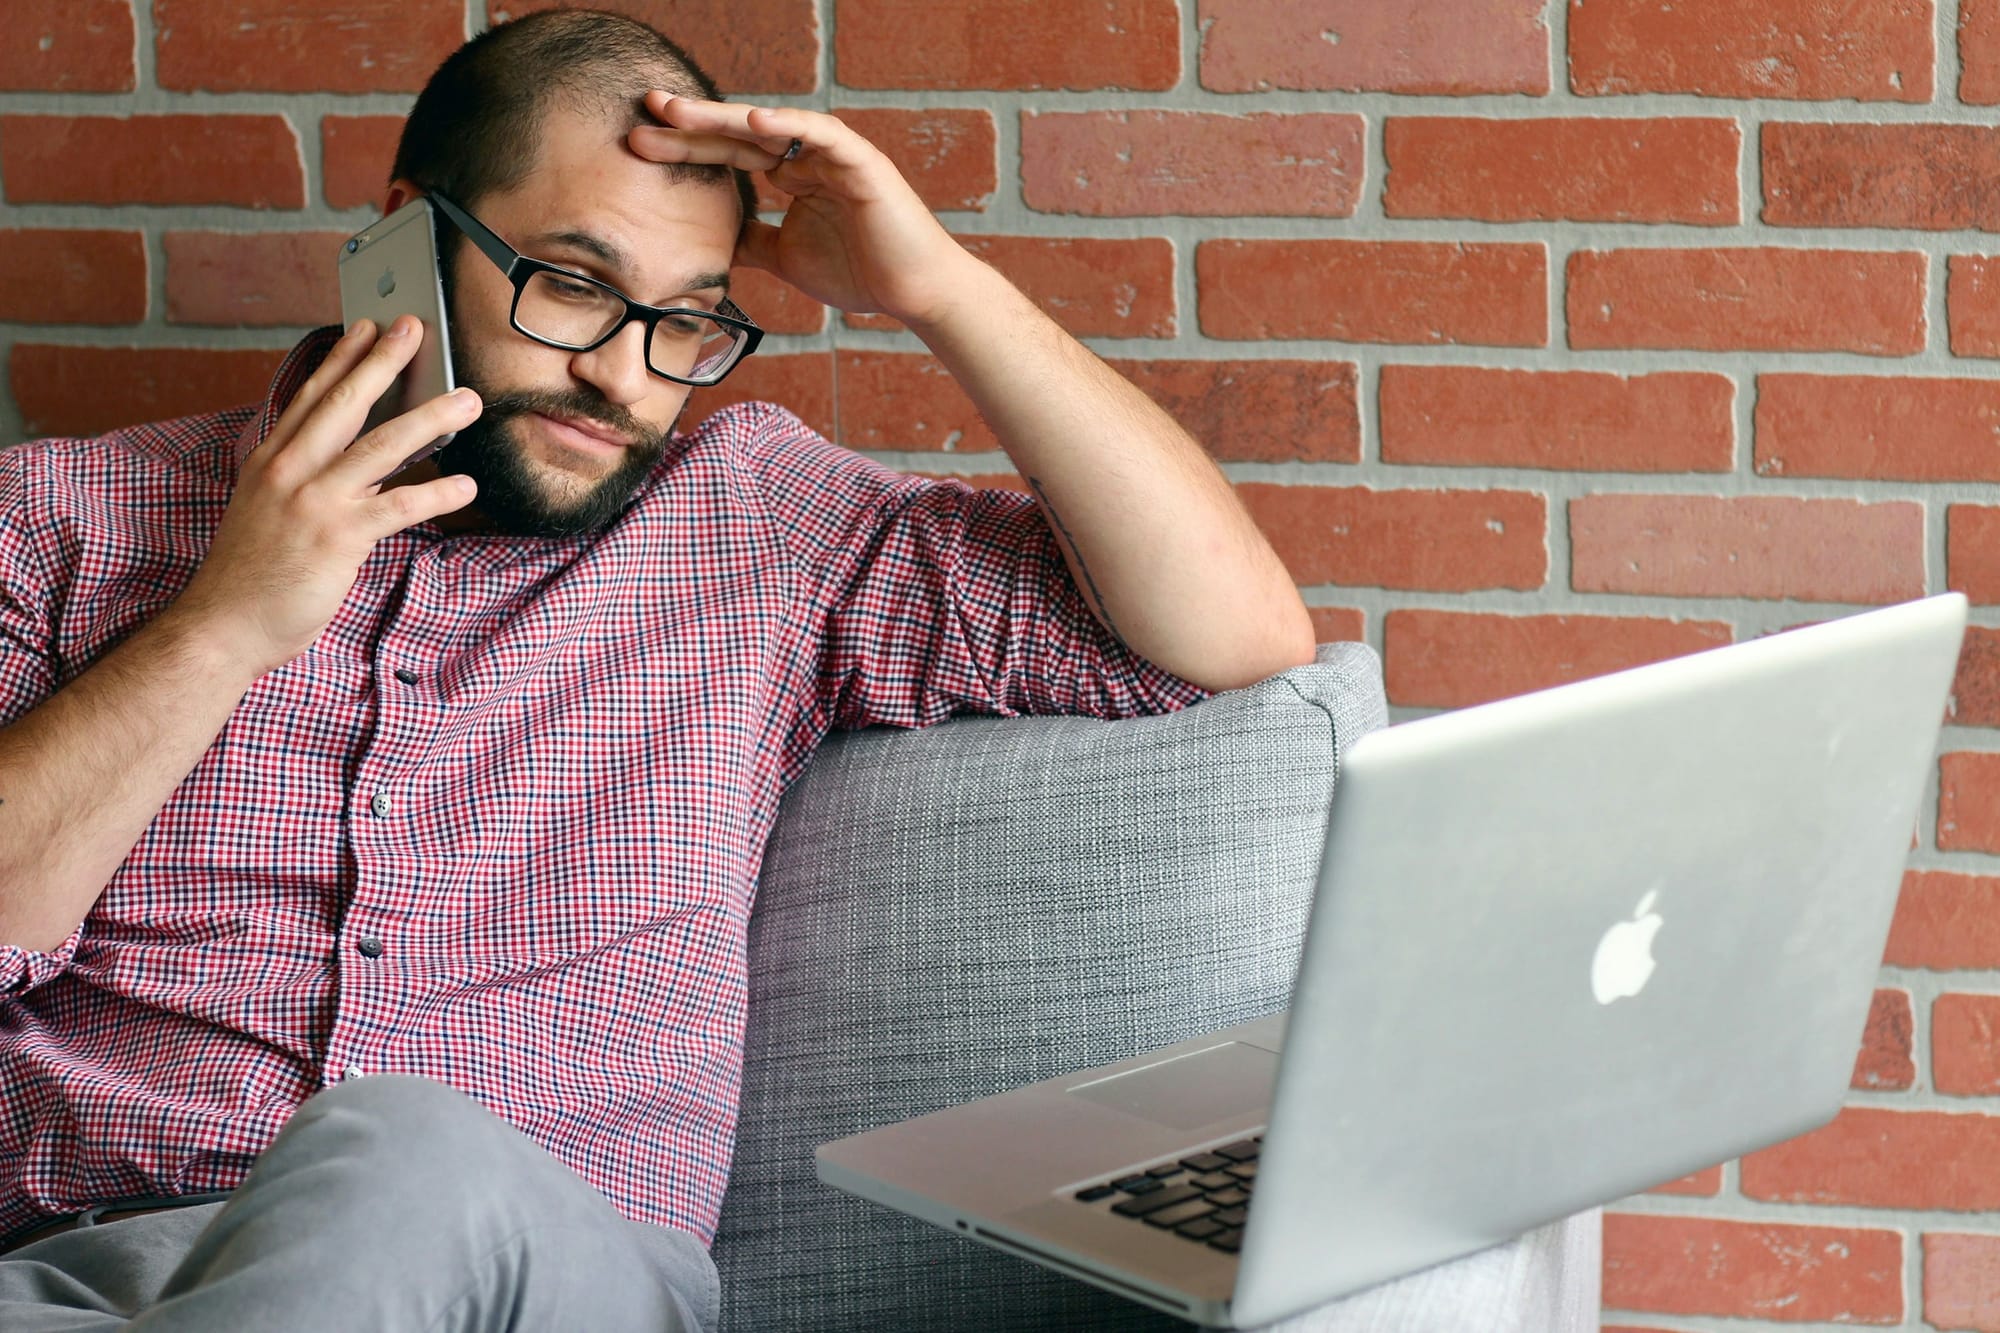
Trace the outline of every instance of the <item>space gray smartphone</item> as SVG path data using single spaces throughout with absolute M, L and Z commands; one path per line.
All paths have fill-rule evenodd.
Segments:
M 432 205 L 420 196 L 344 242 L 338 260 L 343 326 L 351 328 L 358 319 L 368 318 L 384 331 L 398 315 L 411 314 L 424 323 L 424 339 L 414 359 L 371 409 L 362 433 L 455 388 Z M 389 475 L 429 456 L 454 438 L 449 432 L 419 449 Z

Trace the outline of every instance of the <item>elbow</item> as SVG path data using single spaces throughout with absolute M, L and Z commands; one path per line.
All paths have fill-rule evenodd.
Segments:
M 1189 682 L 1211 692 L 1221 692 L 1244 688 L 1291 669 L 1311 664 L 1316 658 L 1316 645 L 1310 621 L 1301 608 L 1298 627 L 1280 629 L 1249 641 L 1239 641 L 1235 651 L 1220 656 L 1195 674 L 1183 675 Z

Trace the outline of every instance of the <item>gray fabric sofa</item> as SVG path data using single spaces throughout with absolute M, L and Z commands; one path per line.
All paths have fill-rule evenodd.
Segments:
M 1316 662 L 1171 716 L 1128 720 L 961 718 L 924 731 L 836 734 L 786 796 L 766 858 L 750 933 L 751 997 L 742 1116 L 732 1181 L 715 1246 L 729 1333 L 799 1330 L 1168 1330 L 1187 1324 L 819 1185 L 811 1156 L 817 1143 L 1027 1082 L 1123 1057 L 1285 1007 L 1342 744 L 1387 720 L 1377 660 L 1362 644 L 1322 645 Z M 1285 1322 L 1298 1330 L 1593 1330 L 1597 1327 L 1598 1217 L 1593 1213 Z

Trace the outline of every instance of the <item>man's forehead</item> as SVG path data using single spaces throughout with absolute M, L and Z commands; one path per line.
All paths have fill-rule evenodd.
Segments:
M 740 223 L 740 201 L 729 176 L 699 177 L 642 159 L 630 151 L 617 117 L 553 110 L 545 124 L 534 165 L 514 187 L 495 193 L 489 225 L 511 227 L 516 246 L 557 244 L 586 254 L 621 272 L 637 272 L 645 256 L 672 250 L 695 262 L 702 251 L 726 268 Z

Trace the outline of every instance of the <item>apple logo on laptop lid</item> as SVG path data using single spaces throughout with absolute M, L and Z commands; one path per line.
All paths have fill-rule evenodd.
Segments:
M 1647 891 L 1638 904 L 1631 919 L 1615 924 L 1604 933 L 1597 946 L 1591 969 L 1591 983 L 1594 996 L 1600 1005 L 1607 1005 L 1618 999 L 1636 996 L 1649 981 L 1656 964 L 1652 954 L 1652 942 L 1664 919 L 1652 910 L 1658 895 L 1657 890 Z

